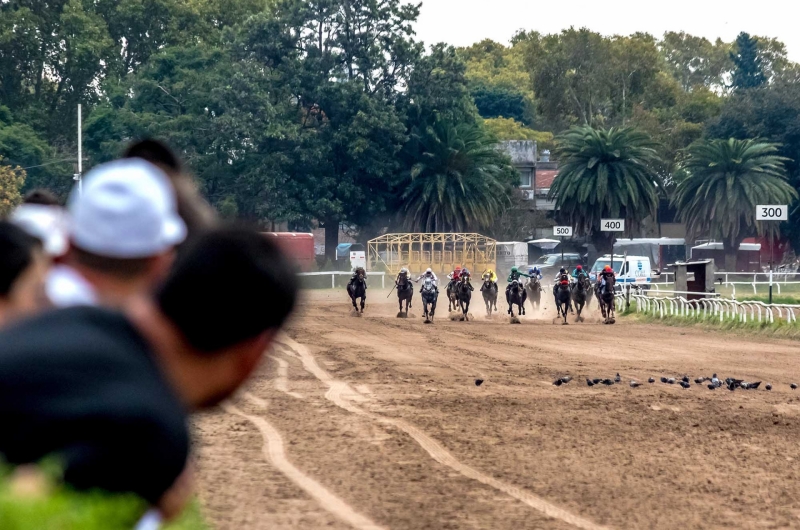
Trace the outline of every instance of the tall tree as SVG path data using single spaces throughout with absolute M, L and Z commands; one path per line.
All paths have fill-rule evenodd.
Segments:
M 616 129 L 596 129 L 589 127 L 574 127 L 558 138 L 556 154 L 560 163 L 559 174 L 551 186 L 549 197 L 554 200 L 560 215 L 581 233 L 589 235 L 600 244 L 606 238 L 600 231 L 600 219 L 605 218 L 623 218 L 626 222 L 626 232 L 633 236 L 644 219 L 656 213 L 659 158 L 657 154 L 657 145 L 646 135 L 632 128 Z
M 0 216 L 7 216 L 16 206 L 22 202 L 21 190 L 25 182 L 26 174 L 24 170 L 18 166 L 7 165 L 1 156 L 0 158 Z
M 678 183 L 673 203 L 677 208 L 681 219 L 693 234 L 705 234 L 722 240 L 725 252 L 725 270 L 731 272 L 735 271 L 738 248 L 742 240 L 749 235 L 765 233 L 765 224 L 756 222 L 756 206 L 760 204 L 791 204 L 798 196 L 797 192 L 787 183 L 784 165 L 785 158 L 778 156 L 776 145 L 748 140 L 729 139 L 725 140 L 703 140 L 690 147 L 683 165 L 686 177 Z
M 658 44 L 660 50 L 667 64 L 667 70 L 675 79 L 679 81 L 683 90 L 687 92 L 698 86 L 713 88 L 724 86 L 723 76 L 733 67 L 730 56 L 730 44 L 722 42 L 720 38 L 714 43 L 702 37 L 695 36 L 682 32 L 667 32 Z
M 403 194 L 404 203 L 405 227 L 411 230 L 434 232 L 461 231 L 489 226 L 510 203 L 510 192 L 512 184 L 518 177 L 508 158 L 495 148 L 495 140 L 477 125 L 463 123 L 458 125 L 441 121 L 428 128 L 421 142 L 424 150 L 422 160 L 413 166 L 406 176 L 407 185 Z
M 759 53 L 759 48 L 758 39 L 742 31 L 737 37 L 731 56 L 734 66 L 732 77 L 732 86 L 736 89 L 746 89 L 758 87 L 764 85 L 768 80 L 761 55 Z

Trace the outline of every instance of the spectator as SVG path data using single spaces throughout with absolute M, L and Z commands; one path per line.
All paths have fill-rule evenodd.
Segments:
M 40 241 L 12 223 L 0 220 L 0 326 L 5 326 L 8 322 L 34 314 L 48 305 L 44 292 L 44 279 L 47 271 L 48 261 L 45 255 Z
M 195 184 L 190 176 L 185 172 L 179 159 L 167 146 L 157 140 L 146 139 L 130 145 L 125 153 L 123 158 L 141 158 L 161 168 L 169 177 L 175 190 L 178 204 L 178 212 L 186 224 L 190 236 L 198 232 L 212 227 L 217 221 L 217 216 L 215 211 L 200 195 Z
M 23 204 L 31 204 L 47 206 L 60 206 L 60 202 L 54 193 L 46 189 L 38 188 L 40 189 L 35 189 L 26 194 L 23 200 Z
M 190 496 L 190 475 L 184 472 L 190 447 L 186 421 L 187 412 L 214 405 L 234 392 L 253 371 L 294 306 L 297 286 L 292 267 L 269 240 L 254 231 L 221 227 L 192 239 L 160 290 L 155 295 L 134 297 L 122 313 L 91 306 L 71 307 L 46 313 L 0 333 L 0 453 L 14 466 L 35 462 L 49 455 L 60 457 L 65 467 L 65 480 L 75 487 L 137 493 L 159 508 L 167 519 L 178 514 Z
M 38 189 L 30 192 L 24 198 L 23 203 L 12 212 L 9 218 L 12 222 L 43 242 L 45 252 L 52 258 L 57 258 L 63 255 L 67 249 L 66 228 L 66 217 L 64 209 L 60 206 L 58 200 L 54 194 L 44 189 Z
M 70 215 L 69 249 L 48 277 L 47 293 L 54 305 L 61 307 L 78 304 L 120 306 L 133 295 L 154 290 L 166 275 L 173 261 L 175 246 L 184 240 L 187 228 L 178 215 L 174 192 L 165 174 L 158 168 L 142 160 L 121 160 L 99 166 L 86 175 L 82 193 L 74 189 L 67 203 Z

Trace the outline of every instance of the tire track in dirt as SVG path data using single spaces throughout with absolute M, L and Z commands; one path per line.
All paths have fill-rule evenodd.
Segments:
M 358 530 L 386 530 L 378 525 L 368 518 L 356 512 L 353 508 L 322 485 L 304 473 L 290 462 L 285 454 L 283 440 L 279 432 L 264 418 L 246 414 L 230 403 L 224 403 L 220 406 L 228 413 L 239 416 L 251 422 L 260 432 L 264 441 L 262 451 L 266 459 L 272 463 L 278 470 L 315 500 L 324 509 L 334 516 Z M 244 397 L 257 406 L 264 407 L 265 403 L 262 399 L 245 392 Z
M 389 418 L 363 409 L 353 404 L 344 396 L 348 394 L 358 395 L 346 382 L 335 379 L 318 365 L 313 355 L 302 345 L 285 335 L 276 340 L 285 347 L 291 350 L 301 361 L 306 370 L 330 388 L 324 397 L 344 410 L 382 423 L 391 425 L 403 431 L 418 443 L 430 456 L 433 460 L 454 470 L 466 477 L 498 490 L 514 498 L 552 518 L 558 519 L 577 528 L 588 530 L 602 530 L 606 528 L 570 512 L 544 499 L 522 489 L 489 476 L 468 465 L 461 462 L 435 440 L 411 424 L 401 419 Z

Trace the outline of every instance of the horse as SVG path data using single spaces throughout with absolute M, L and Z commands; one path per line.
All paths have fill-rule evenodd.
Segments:
M 577 281 L 572 288 L 572 301 L 574 302 L 574 306 L 577 313 L 576 322 L 582 322 L 585 320 L 581 315 L 583 309 L 585 305 L 588 305 L 588 301 L 592 298 L 589 292 L 591 287 L 588 279 L 585 275 L 579 277 Z
M 567 312 L 571 304 L 571 289 L 568 283 L 564 284 L 559 283 L 556 287 L 555 300 L 558 313 L 557 318 L 563 316 L 564 321 L 563 324 L 567 325 Z
M 405 315 L 407 315 L 413 298 L 414 290 L 413 286 L 406 275 L 400 275 L 398 279 L 396 287 L 400 314 L 403 314 L 403 302 L 406 301 L 406 306 Z
M 604 324 L 615 324 L 615 303 L 614 288 L 616 281 L 616 277 L 608 277 L 606 281 L 605 285 L 598 284 L 595 289 L 595 290 L 604 320 Z
M 527 298 L 531 301 L 532 307 L 534 311 L 538 309 L 541 303 L 541 295 L 542 289 L 540 281 L 538 277 L 532 276 L 526 284 L 525 289 L 527 294 Z
M 438 292 L 432 279 L 433 278 L 424 278 L 421 292 L 424 314 L 423 314 L 426 323 L 431 323 L 433 322 L 438 296 Z
M 446 291 L 448 298 L 449 305 L 447 309 L 451 312 L 459 308 L 457 289 L 458 287 L 458 278 L 453 278 L 455 279 L 450 280 L 447 286 Z
M 519 315 L 525 315 L 525 309 L 524 304 L 527 298 L 527 294 L 521 283 L 517 280 L 513 280 L 511 283 L 510 288 L 506 293 L 507 302 L 509 307 L 508 313 L 512 318 L 514 317 L 513 306 L 517 304 L 519 311 Z
M 493 307 L 496 312 L 497 308 L 497 304 L 498 290 L 496 284 L 491 280 L 490 276 L 487 274 L 483 276 L 483 283 L 481 290 L 486 307 L 487 316 L 491 317 Z
M 456 294 L 459 305 L 463 315 L 463 320 L 469 321 L 468 311 L 471 299 L 471 292 L 470 285 L 466 277 L 462 277 L 456 285 Z
M 347 285 L 347 292 L 351 299 L 354 308 L 358 314 L 363 314 L 365 306 L 366 296 L 366 288 L 365 273 L 362 271 L 357 271 L 356 277 L 353 282 Z M 360 313 L 357 305 L 356 300 L 360 298 Z

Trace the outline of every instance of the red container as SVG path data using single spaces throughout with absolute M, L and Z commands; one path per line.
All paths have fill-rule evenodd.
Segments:
M 279 232 L 264 232 L 267 237 L 273 238 L 286 255 L 296 262 L 300 271 L 305 272 L 311 271 L 315 263 L 315 256 L 314 239 L 313 234 L 309 233 Z

